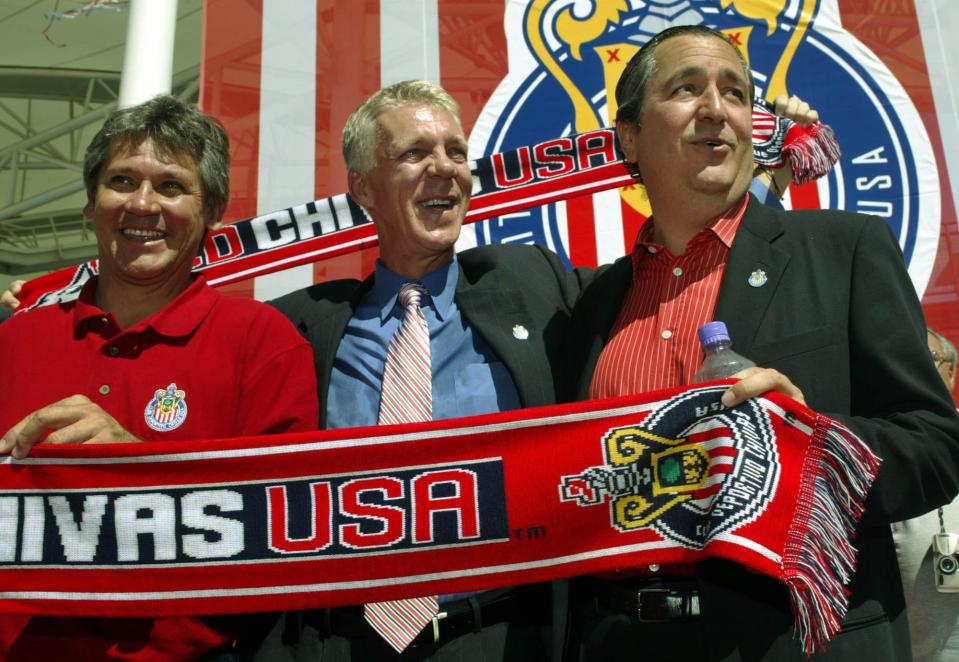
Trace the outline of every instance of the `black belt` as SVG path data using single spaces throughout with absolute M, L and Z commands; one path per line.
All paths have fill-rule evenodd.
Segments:
M 515 624 L 542 624 L 547 622 L 548 601 L 543 604 L 520 599 L 515 590 L 484 592 L 468 598 L 439 604 L 439 613 L 409 645 L 414 646 L 433 645 L 445 642 L 471 632 L 478 632 L 484 627 L 508 621 Z M 302 624 L 313 626 L 323 635 L 359 639 L 376 638 L 380 636 L 369 625 L 364 618 L 362 606 L 309 611 L 302 614 Z
M 635 617 L 640 623 L 657 623 L 692 620 L 700 616 L 700 596 L 695 580 L 653 578 L 645 580 L 608 581 L 589 577 L 578 590 L 584 591 L 583 596 L 595 600 L 596 604 L 606 610 Z

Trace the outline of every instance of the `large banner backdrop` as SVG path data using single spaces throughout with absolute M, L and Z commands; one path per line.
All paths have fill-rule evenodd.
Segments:
M 882 216 L 896 232 L 930 325 L 959 340 L 959 230 L 937 117 L 955 111 L 936 107 L 926 54 L 932 52 L 934 37 L 922 32 L 913 0 L 885 3 L 872 0 L 360 0 L 348 3 L 331 0 L 207 0 L 205 12 L 202 107 L 224 121 L 234 142 L 233 200 L 226 216 L 237 220 L 346 191 L 346 177 L 339 150 L 340 130 L 348 114 L 368 95 L 385 84 L 415 77 L 438 81 L 460 101 L 472 155 L 481 156 L 607 126 L 617 110 L 610 91 L 627 60 L 651 35 L 670 24 L 702 23 L 722 30 L 743 47 L 762 95 L 797 94 L 810 102 L 834 129 L 844 154 L 830 176 L 789 190 L 783 204 L 788 208 L 841 208 Z M 478 223 L 465 230 L 461 245 L 536 241 L 556 251 L 572 266 L 606 263 L 627 252 L 649 208 L 642 187 L 629 187 L 564 201 Z M 367 274 L 376 250 L 368 250 L 228 287 L 232 292 L 266 298 L 324 279 Z

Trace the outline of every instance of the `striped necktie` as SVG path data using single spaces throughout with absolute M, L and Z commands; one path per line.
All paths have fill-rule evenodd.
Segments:
M 400 288 L 398 299 L 405 310 L 404 319 L 391 340 L 385 362 L 378 424 L 383 425 L 427 421 L 432 419 L 432 385 L 429 329 L 420 305 L 424 289 L 420 283 L 406 283 Z M 424 597 L 366 604 L 364 610 L 364 617 L 374 630 L 393 648 L 400 654 L 438 612 L 437 596 Z

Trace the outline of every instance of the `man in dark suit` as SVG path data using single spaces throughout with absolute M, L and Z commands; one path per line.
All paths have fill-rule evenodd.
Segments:
M 551 367 L 558 364 L 566 325 L 586 274 L 570 273 L 555 255 L 539 247 L 514 245 L 478 248 L 455 254 L 454 248 L 469 202 L 472 185 L 466 142 L 455 101 L 440 87 L 421 81 L 399 83 L 377 92 L 351 115 L 344 130 L 343 145 L 351 195 L 368 212 L 377 230 L 380 252 L 375 273 L 364 281 L 346 280 L 320 284 L 278 299 L 272 303 L 292 320 L 314 348 L 322 428 L 377 425 L 388 346 L 405 313 L 397 301 L 402 284 L 413 281 L 423 285 L 422 310 L 430 335 L 433 420 L 556 403 L 558 385 Z M 544 660 L 549 643 L 541 636 L 550 614 L 549 586 L 540 585 L 461 596 L 440 596 L 440 616 L 416 638 L 399 659 L 458 660 Z M 256 659 L 378 660 L 398 657 L 365 621 L 362 606 L 285 615 L 261 646 Z
M 730 406 L 772 387 L 847 425 L 884 460 L 857 535 L 858 569 L 850 584 L 850 608 L 841 632 L 818 658 L 826 660 L 908 660 L 910 656 L 901 585 L 888 524 L 949 502 L 959 489 L 959 419 L 928 357 L 922 313 L 892 233 L 881 219 L 842 212 L 778 212 L 749 199 L 752 80 L 742 56 L 721 34 L 699 26 L 668 29 L 652 39 L 628 65 L 617 87 L 617 130 L 628 161 L 646 186 L 654 215 L 640 232 L 634 253 L 599 271 L 582 294 L 569 330 L 573 398 L 604 397 L 690 383 L 702 357 L 694 332 L 712 318 L 726 322 L 736 350 L 764 367 L 748 369 L 722 400 Z M 611 578 L 580 578 L 573 586 L 578 655 L 584 660 L 617 659 L 638 650 L 649 660 L 805 660 L 794 634 L 788 596 L 783 584 L 728 562 L 712 561 L 689 567 L 648 567 Z

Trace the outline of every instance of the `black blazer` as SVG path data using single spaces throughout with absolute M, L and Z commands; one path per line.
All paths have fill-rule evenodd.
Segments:
M 561 387 L 558 366 L 562 360 L 565 335 L 575 302 L 593 272 L 588 269 L 569 271 L 555 254 L 541 247 L 515 244 L 487 246 L 468 250 L 456 255 L 460 272 L 454 299 L 473 330 L 484 339 L 511 373 L 523 408 L 556 404 Z M 331 281 L 297 291 L 270 302 L 289 318 L 313 347 L 320 409 L 319 428 L 325 427 L 330 382 L 335 355 L 348 323 L 361 299 L 373 286 L 371 275 L 365 281 L 349 280 Z M 278 637 L 283 629 L 274 627 L 278 614 L 252 619 L 243 639 L 260 648 L 262 636 Z M 555 601 L 559 605 L 556 623 L 565 624 L 565 602 L 563 598 Z M 557 628 L 552 648 L 561 650 L 562 625 Z M 516 338 L 513 328 L 518 325 L 524 327 L 529 335 L 524 339 Z M 555 582 L 556 590 L 563 591 L 565 583 Z M 279 644 L 263 644 L 261 651 Z
M 910 660 L 902 590 L 888 523 L 912 517 L 951 501 L 959 490 L 959 424 L 952 401 L 929 357 L 923 315 L 889 226 L 878 218 L 836 211 L 779 212 L 751 200 L 733 245 L 713 317 L 726 323 L 736 350 L 762 366 L 781 370 L 802 390 L 809 406 L 848 425 L 884 460 L 857 536 L 860 566 L 851 584 L 850 609 L 842 632 L 816 660 Z M 704 619 L 712 660 L 804 660 L 799 644 L 792 637 L 792 621 L 786 591 L 782 584 L 723 561 L 704 563 L 700 575 Z M 629 287 L 632 269 L 629 255 L 600 270 L 583 293 L 570 324 L 566 397 L 585 400 L 595 366 Z M 768 280 L 760 287 L 750 286 L 747 278 L 759 268 Z
M 555 404 L 560 389 L 558 372 L 552 368 L 560 362 L 566 328 L 575 302 L 582 288 L 592 274 L 590 270 L 569 271 L 556 255 L 541 246 L 513 245 L 489 246 L 471 249 L 458 254 L 457 259 L 460 270 L 455 300 L 465 318 L 510 371 L 523 408 Z M 364 281 L 344 280 L 322 283 L 290 294 L 271 302 L 293 322 L 313 346 L 320 404 L 320 428 L 324 427 L 333 361 L 346 327 L 361 299 L 373 286 L 371 276 Z M 527 339 L 516 339 L 513 330 L 517 324 L 528 331 Z

